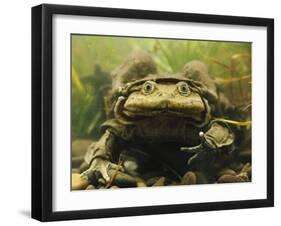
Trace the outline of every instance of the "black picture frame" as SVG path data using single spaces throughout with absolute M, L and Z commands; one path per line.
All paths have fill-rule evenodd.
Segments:
M 43 4 L 32 8 L 32 218 L 42 221 L 69 220 L 76 219 L 131 216 L 138 215 L 160 214 L 201 211 L 220 210 L 249 208 L 266 207 L 274 206 L 274 19 L 230 16 L 196 14 L 172 12 L 150 11 L 126 9 L 89 7 L 77 6 L 55 5 Z M 174 204 L 168 205 L 122 208 L 101 209 L 89 210 L 79 210 L 56 212 L 52 211 L 52 202 L 53 198 L 52 191 L 52 122 L 53 100 L 52 89 L 53 85 L 52 72 L 52 19 L 54 14 L 75 15 L 119 18 L 191 22 L 217 24 L 259 26 L 267 28 L 267 140 L 267 198 L 263 199 L 242 201 L 234 201 L 187 204 Z

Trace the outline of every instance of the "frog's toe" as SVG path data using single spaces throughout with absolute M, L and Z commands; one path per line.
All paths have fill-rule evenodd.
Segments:
M 88 170 L 83 171 L 80 175 L 80 177 L 85 179 L 91 181 L 94 175 L 94 170 L 91 168 L 86 169 Z
M 119 171 L 124 172 L 124 169 L 122 165 L 118 165 L 113 163 L 109 163 L 107 170 L 115 170 Z
M 99 171 L 102 177 L 103 180 L 104 178 L 105 182 L 107 182 L 111 179 L 110 178 L 108 174 L 107 167 L 106 167 L 103 165 L 101 166 Z

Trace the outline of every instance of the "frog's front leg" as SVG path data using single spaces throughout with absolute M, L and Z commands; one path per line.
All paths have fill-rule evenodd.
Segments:
M 118 165 L 113 163 L 113 159 L 112 156 L 117 147 L 116 148 L 117 144 L 115 135 L 108 130 L 105 131 L 105 132 L 99 140 L 91 145 L 88 150 L 85 157 L 85 162 L 88 164 L 89 168 L 83 172 L 81 173 L 81 177 L 85 178 L 90 181 L 91 181 L 95 180 L 104 184 L 110 180 L 109 172 L 113 170 L 122 170 L 122 167 Z
M 207 156 L 215 156 L 217 152 L 226 151 L 232 151 L 234 146 L 235 135 L 234 134 L 229 126 L 225 123 L 221 121 L 217 120 L 213 120 L 209 125 L 206 132 L 200 131 L 199 134 L 201 140 L 200 144 L 194 147 L 182 147 L 181 150 L 189 153 L 193 153 L 194 154 L 190 159 L 189 157 L 188 163 L 189 165 L 193 163 L 196 159 L 196 161 L 205 160 Z
M 228 124 L 219 120 L 213 120 L 210 124 L 207 131 L 205 133 L 200 131 L 199 136 L 200 136 L 202 141 L 202 145 L 208 149 L 218 150 L 218 151 L 227 149 L 226 150 L 230 151 L 233 146 L 235 138 L 235 136 Z

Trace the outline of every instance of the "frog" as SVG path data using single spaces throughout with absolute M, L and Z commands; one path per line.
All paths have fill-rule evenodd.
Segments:
M 235 129 L 223 121 L 218 117 L 231 111 L 233 107 L 225 96 L 221 94 L 215 82 L 210 76 L 206 65 L 200 61 L 187 62 L 179 73 L 158 73 L 157 67 L 152 57 L 145 50 L 134 53 L 121 65 L 112 71 L 112 87 L 105 99 L 105 110 L 108 118 L 101 126 L 101 136 L 97 141 L 90 145 L 85 156 L 84 167 L 81 171 L 81 177 L 95 183 L 105 185 L 112 182 L 113 177 L 116 176 L 116 172 L 129 176 L 130 180 L 137 180 L 148 186 L 155 184 L 159 178 L 165 178 L 165 184 L 180 184 L 185 174 L 190 176 L 194 172 L 207 175 L 201 179 L 201 183 L 216 182 L 216 170 L 223 168 L 224 162 L 228 162 L 237 146 Z M 137 183 L 129 183 L 129 186 L 133 186 Z M 199 177 L 195 180 L 200 183 Z

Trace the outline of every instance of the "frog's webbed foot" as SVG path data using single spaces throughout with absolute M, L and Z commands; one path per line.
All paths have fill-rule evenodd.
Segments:
M 81 173 L 81 177 L 88 180 L 92 183 L 101 184 L 103 185 L 110 181 L 111 177 L 110 172 L 113 171 L 123 171 L 123 167 L 114 163 L 113 162 L 112 154 L 117 147 L 115 135 L 110 131 L 106 130 L 99 140 L 91 145 L 90 146 L 85 156 L 85 161 L 89 167 Z
M 227 149 L 228 151 L 232 151 L 233 149 L 234 138 L 235 138 L 233 133 L 229 126 L 225 123 L 220 121 L 215 120 L 210 123 L 208 130 L 205 132 L 201 131 L 200 130 L 199 135 L 201 142 L 199 145 L 191 147 L 181 147 L 181 151 L 194 154 L 190 157 L 188 161 L 188 165 L 191 165 L 196 159 L 196 161 L 200 161 L 208 158 L 210 159 L 215 156 L 215 154 L 222 151 L 223 150 Z
M 81 177 L 93 182 L 104 185 L 109 182 L 112 177 L 112 172 L 115 171 L 124 171 L 123 167 L 120 165 L 115 164 L 105 159 L 99 158 L 95 158 L 88 169 L 81 173 Z
M 188 165 L 192 165 L 192 163 L 198 161 L 203 160 L 209 155 L 213 155 L 216 153 L 217 149 L 217 147 L 213 144 L 212 140 L 208 139 L 203 131 L 201 131 L 200 130 L 199 135 L 201 142 L 200 144 L 192 147 L 181 147 L 181 151 L 183 151 L 193 155 L 189 158 L 187 163 Z

